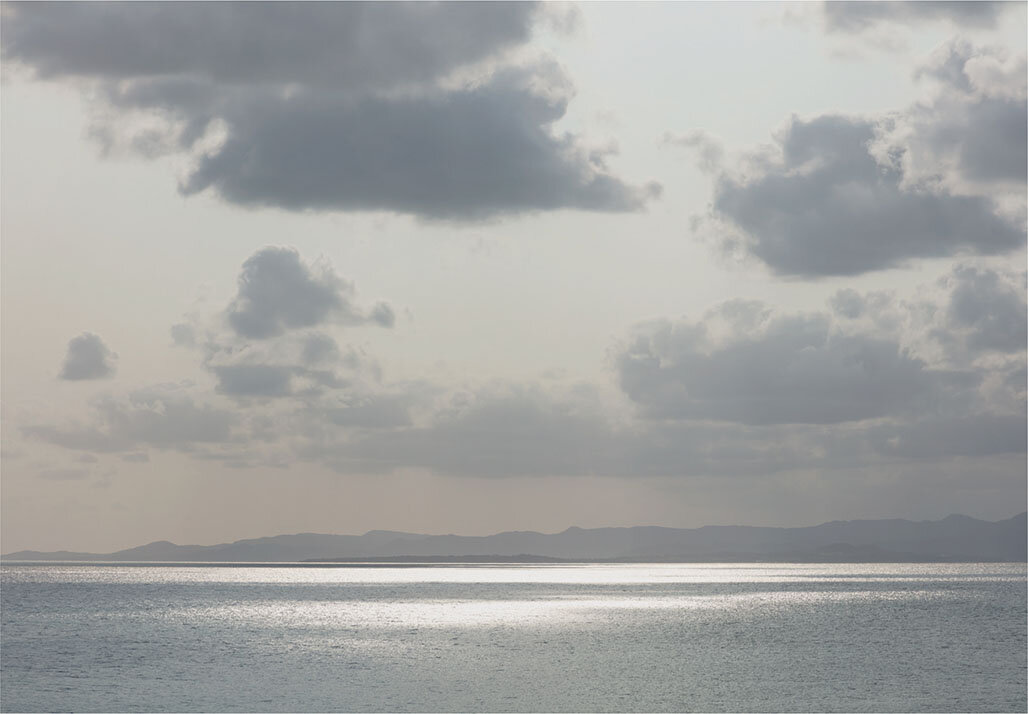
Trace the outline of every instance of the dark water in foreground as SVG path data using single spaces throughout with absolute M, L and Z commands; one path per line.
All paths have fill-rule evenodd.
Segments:
M 509 711 L 1026 711 L 1026 568 L 1024 564 L 688 565 L 684 564 L 395 568 L 126 567 L 122 566 L 5 565 L 0 572 L 0 706 L 3 710 L 156 711 Z

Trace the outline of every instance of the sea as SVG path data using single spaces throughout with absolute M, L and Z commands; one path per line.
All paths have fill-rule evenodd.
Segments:
M 1027 711 L 1028 620 L 1025 564 L 724 564 L 352 566 L 89 564 L 9 564 L 0 567 L 0 707 L 4 711 L 244 711 L 249 712 L 394 711 L 701 712 Z

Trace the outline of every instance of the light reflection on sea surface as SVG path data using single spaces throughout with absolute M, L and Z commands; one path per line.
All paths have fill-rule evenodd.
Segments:
M 1024 711 L 1026 707 L 1026 566 L 1022 564 L 717 564 L 374 567 L 172 567 L 72 565 L 5 565 L 1 570 L 0 708 L 4 710 L 171 711 L 569 711 Z
M 1024 568 L 1021 564 L 985 563 L 924 564 L 920 563 L 850 564 L 610 564 L 552 565 L 488 564 L 373 566 L 363 563 L 350 567 L 263 564 L 259 567 L 236 564 L 165 565 L 160 563 L 116 564 L 75 564 L 6 565 L 12 568 L 26 568 L 21 578 L 58 579 L 79 582 L 146 582 L 289 583 L 497 583 L 626 584 L 649 583 L 697 583 L 878 582 L 902 580 L 965 581 L 976 579 L 1024 579 Z

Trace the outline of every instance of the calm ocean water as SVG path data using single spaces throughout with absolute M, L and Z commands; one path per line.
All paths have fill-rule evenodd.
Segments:
M 237 567 L 138 567 L 78 565 L 5 565 L 0 572 L 0 706 L 5 711 L 483 711 L 1026 711 L 1026 568 L 1023 564 L 635 565 L 354 568 Z

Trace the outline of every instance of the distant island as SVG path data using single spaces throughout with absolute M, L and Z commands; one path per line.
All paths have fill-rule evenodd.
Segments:
M 176 545 L 165 540 L 107 554 L 64 551 L 44 552 L 28 550 L 1 555 L 3 561 L 184 562 L 229 563 L 432 563 L 709 562 L 1026 562 L 1028 555 L 1028 512 L 994 523 L 956 514 L 937 521 L 883 520 L 834 521 L 816 526 L 793 528 L 737 526 L 709 526 L 687 529 L 648 526 L 640 527 L 583 529 L 575 527 L 551 535 L 524 530 L 485 536 L 432 535 L 376 530 L 358 536 L 305 533 L 244 540 L 218 545 Z

